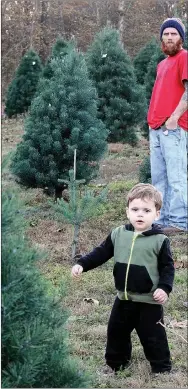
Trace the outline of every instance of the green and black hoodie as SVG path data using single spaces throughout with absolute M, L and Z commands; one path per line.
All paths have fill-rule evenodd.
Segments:
M 113 273 L 118 296 L 122 300 L 131 300 L 137 302 L 144 302 L 154 304 L 158 304 L 153 298 L 153 293 L 157 288 L 161 288 L 168 294 L 171 292 L 174 278 L 174 266 L 170 248 L 169 239 L 163 233 L 161 229 L 157 225 L 153 224 L 151 229 L 145 232 L 136 234 L 133 227 L 130 223 L 129 225 L 123 225 L 114 229 L 101 244 L 88 254 L 80 258 L 77 263 L 82 266 L 84 272 L 95 268 L 101 265 L 114 256 L 114 266 Z

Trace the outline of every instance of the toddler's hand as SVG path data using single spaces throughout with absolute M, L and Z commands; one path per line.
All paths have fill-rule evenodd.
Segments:
M 167 293 L 163 290 L 159 288 L 158 289 L 157 288 L 153 294 L 153 297 L 155 301 L 160 302 L 158 303 L 163 304 L 167 301 L 168 297 Z
M 79 277 L 83 271 L 83 267 L 80 265 L 77 264 L 73 266 L 71 272 L 72 276 L 75 277 Z

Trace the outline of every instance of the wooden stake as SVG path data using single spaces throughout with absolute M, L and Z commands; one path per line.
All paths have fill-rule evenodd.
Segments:
M 74 151 L 74 182 L 76 179 L 76 148 Z

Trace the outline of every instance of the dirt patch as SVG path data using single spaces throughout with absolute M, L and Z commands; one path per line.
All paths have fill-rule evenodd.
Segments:
M 73 233 L 71 225 L 62 225 L 56 221 L 46 220 L 37 220 L 33 226 L 28 229 L 27 234 L 30 239 L 35 245 L 35 246 L 48 252 L 48 260 L 63 261 L 70 260 L 71 256 L 71 249 L 72 237 Z

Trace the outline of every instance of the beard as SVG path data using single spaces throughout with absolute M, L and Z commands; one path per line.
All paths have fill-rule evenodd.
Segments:
M 172 56 L 176 55 L 182 48 L 182 46 L 183 42 L 181 38 L 177 41 L 179 42 L 173 43 L 164 43 L 162 40 L 161 48 L 163 52 L 167 55 Z

